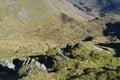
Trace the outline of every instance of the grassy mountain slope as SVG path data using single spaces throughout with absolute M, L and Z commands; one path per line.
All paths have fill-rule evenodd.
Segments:
M 30 57 L 34 58 L 35 56 L 35 60 L 43 64 L 47 67 L 48 71 L 49 72 L 45 72 L 36 66 L 32 68 L 30 74 L 25 74 L 30 66 L 32 64 L 22 65 L 18 71 L 14 72 L 14 69 L 12 75 L 12 76 L 26 80 L 62 80 L 68 80 L 72 79 L 79 80 L 79 79 L 83 80 L 92 79 L 96 80 L 100 80 L 109 79 L 107 80 L 117 79 L 119 80 L 120 73 L 119 68 L 119 61 L 120 61 L 119 57 L 117 57 L 114 55 L 119 54 L 119 49 L 115 49 L 120 46 L 119 45 L 119 41 L 118 37 L 116 40 L 116 34 L 111 39 L 111 35 L 105 36 L 105 30 L 107 31 L 108 26 L 106 25 L 109 24 L 113 26 L 117 23 L 119 26 L 119 17 L 117 20 L 117 18 L 113 16 L 109 16 L 97 18 L 95 18 L 85 13 L 84 11 L 80 10 L 74 6 L 73 5 L 70 0 L 37 0 L 1 0 L 0 3 L 0 46 L 0 59 L 2 58 L 6 58 L 12 62 L 14 63 L 15 60 L 21 60 L 17 62 L 22 62 L 26 60 L 26 57 Z M 6 75 L 2 76 L 0 73 L 0 79 L 4 78 L 5 80 L 7 74 Z M 72 3 L 78 4 L 75 0 L 71 0 L 74 2 Z M 113 31 L 114 33 L 118 33 L 119 31 L 118 29 L 117 32 Z M 112 34 L 112 31 L 108 33 Z M 32 66 L 34 66 L 34 60 Z M 16 73 L 17 76 L 13 75 Z M 6 66 L 2 68 L 6 68 Z M 55 64 L 50 64 L 53 63 Z
M 69 1 L 63 0 L 58 1 L 54 0 L 47 1 L 47 2 L 44 0 L 39 1 L 37 0 L 31 1 L 33 0 L 26 0 L 22 1 L 16 0 L 2 0 L 0 3 L 1 3 L 0 8 L 1 12 L 0 15 L 0 37 L 1 53 L 0 55 L 3 57 L 13 58 L 17 56 L 22 56 L 32 54 L 38 54 L 47 50 L 48 50 L 48 46 L 50 48 L 58 45 L 63 46 L 70 42 L 78 42 L 84 39 L 89 36 L 93 36 L 94 38 L 93 42 L 92 44 L 100 42 L 106 41 L 106 38 L 102 35 L 103 31 L 103 29 L 107 20 L 107 18 L 93 21 L 91 20 L 93 17 L 89 16 L 91 15 L 86 14 L 82 11 L 73 6 Z M 90 19 L 92 22 L 86 22 Z
M 89 18 L 91 18 L 92 17 L 88 15 L 83 12 L 78 10 L 72 6 L 69 2 L 62 0 L 58 1 L 54 0 L 50 0 L 46 2 L 46 0 L 33 0 L 35 1 L 29 0 L 21 0 L 23 1 L 15 0 L 1 0 L 0 3 L 0 12 L 1 10 L 0 17 L 0 44 L 2 45 L 1 48 L 9 49 L 7 53 L 13 50 L 15 51 L 25 47 L 32 49 L 32 50 L 29 51 L 34 51 L 33 48 L 37 49 L 38 51 L 39 47 L 42 51 L 42 48 L 40 48 L 40 45 L 42 45 L 46 47 L 46 42 L 49 42 L 50 44 L 58 42 L 60 42 L 64 44 L 63 39 L 63 37 L 65 41 L 69 41 L 70 39 L 75 37 L 75 35 L 73 33 L 79 34 L 74 31 L 71 32 L 70 30 L 72 30 L 72 26 L 75 25 L 74 22 L 77 23 L 79 22 L 83 24 L 81 25 L 85 25 L 82 23 L 87 20 Z M 74 36 L 69 36 L 72 35 Z M 69 23 L 71 24 L 68 24 Z

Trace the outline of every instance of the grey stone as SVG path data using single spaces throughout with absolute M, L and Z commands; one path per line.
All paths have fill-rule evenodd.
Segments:
M 5 58 L 2 58 L 1 60 L 1 64 L 2 66 L 6 66 L 10 69 L 15 69 L 15 65 Z
M 31 60 L 32 59 L 28 57 L 25 64 L 29 64 Z
M 64 60 L 67 60 L 70 59 L 66 56 L 62 54 L 60 55 L 62 56 Z
M 24 63 L 23 61 L 23 65 L 29 65 L 29 67 L 28 72 L 36 66 L 37 67 L 47 72 L 47 69 L 45 65 L 40 63 L 40 62 L 35 60 L 34 57 L 32 60 L 30 57 L 28 58 L 27 59 Z
M 7 63 L 7 67 L 10 69 L 15 69 L 15 65 L 12 63 Z
M 41 63 L 37 61 L 36 60 L 35 65 L 40 68 L 41 67 Z
M 47 69 L 45 65 L 43 64 L 41 64 L 41 68 L 45 71 L 47 72 Z
M 29 56 L 26 61 L 23 62 L 23 65 L 31 64 L 34 60 L 35 59 L 31 59 Z

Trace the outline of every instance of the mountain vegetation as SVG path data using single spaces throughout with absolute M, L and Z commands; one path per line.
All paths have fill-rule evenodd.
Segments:
M 118 0 L 60 0 L 47 0 L 49 1 L 43 0 L 1 0 L 0 3 L 0 61 L 0 80 L 120 80 L 120 22 L 120 1 Z

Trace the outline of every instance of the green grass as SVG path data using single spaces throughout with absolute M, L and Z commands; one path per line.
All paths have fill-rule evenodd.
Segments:
M 74 80 L 87 80 L 88 78 L 94 80 L 97 78 L 100 78 L 97 80 L 105 80 L 106 78 L 109 80 L 113 78 L 118 79 L 116 78 L 120 76 L 116 71 L 106 71 L 100 67 L 106 67 L 112 69 L 116 69 L 118 65 L 119 67 L 120 65 L 120 59 L 113 56 L 115 53 L 111 51 L 107 51 L 97 47 L 93 44 L 109 41 L 109 39 L 103 36 L 103 30 L 105 27 L 105 23 L 109 21 L 109 17 L 103 18 L 100 19 L 92 22 L 86 22 L 86 18 L 91 17 L 77 10 L 72 6 L 66 6 L 67 3 L 62 0 L 50 0 L 46 2 L 46 0 L 28 0 L 30 1 L 24 0 L 21 1 L 17 0 L 13 0 L 9 3 L 11 4 L 6 4 L 4 0 L 0 1 L 5 4 L 4 5 L 0 7 L 0 12 L 1 10 L 0 17 L 0 59 L 2 58 L 6 58 L 12 62 L 13 59 L 18 58 L 22 60 L 25 60 L 27 56 L 47 54 L 46 58 L 47 57 L 52 57 L 59 61 L 47 70 L 58 70 L 55 72 L 47 73 L 37 68 L 34 68 L 31 73 L 27 76 L 22 78 L 25 80 L 37 80 L 39 77 L 39 80 L 64 80 L 76 77 L 76 79 Z M 53 49 L 53 47 L 58 46 L 62 48 L 67 44 L 71 42 L 81 42 L 78 47 L 71 50 L 71 52 L 63 53 L 61 54 L 65 54 L 68 58 L 69 56 L 69 60 L 63 60 L 58 50 L 57 49 Z M 69 18 L 73 20 L 72 21 L 65 23 L 63 21 L 61 17 L 61 13 L 62 13 L 66 14 L 68 19 Z M 94 41 L 90 42 L 83 43 L 82 40 L 91 35 L 94 36 Z M 19 71 L 20 76 L 26 72 L 26 70 L 27 66 L 23 66 Z M 70 0 L 75 4 L 79 5 L 78 4 L 77 0 Z M 47 43 L 48 45 L 45 44 Z M 99 75 L 97 74 L 100 73 Z
M 113 54 L 108 51 L 95 49 L 95 47 L 93 50 L 93 47 L 89 47 L 84 44 L 80 44 L 78 48 L 75 48 L 71 51 L 73 52 L 64 53 L 64 54 L 69 54 L 67 53 L 74 55 L 72 54 L 76 54 L 79 56 L 70 57 L 71 58 L 69 60 L 61 61 L 60 61 L 55 64 L 49 69 L 47 70 L 51 70 L 54 72 L 49 73 L 45 73 L 47 76 L 48 74 L 47 78 L 39 78 L 42 79 L 47 79 L 49 76 L 50 78 L 50 80 L 54 80 L 52 79 L 59 80 L 73 79 L 78 80 L 88 80 L 86 79 L 98 80 L 115 79 L 115 80 L 119 79 L 118 77 L 120 76 L 116 70 L 120 63 L 119 58 L 114 57 Z M 31 80 L 32 79 L 34 78 L 30 75 L 34 76 L 34 74 L 38 73 L 38 70 L 34 69 L 33 68 L 33 72 L 36 72 L 34 73 L 30 73 L 27 77 L 26 75 L 25 80 L 29 80 L 31 76 Z M 46 54 L 51 54 L 47 57 L 51 57 L 56 58 L 56 56 L 60 57 L 54 53 L 57 53 L 55 49 L 55 52 L 53 48 L 52 52 L 53 52 L 53 56 L 52 53 L 48 53 Z M 82 57 L 86 57 L 88 58 L 84 58 L 81 60 L 79 59 L 80 54 L 85 55 Z M 43 74 L 42 70 L 41 72 L 40 70 L 40 74 Z M 108 70 L 103 68 L 102 67 L 108 68 Z M 76 52 L 76 53 L 74 52 L 75 50 Z M 66 55 L 68 56 L 68 57 L 70 56 Z

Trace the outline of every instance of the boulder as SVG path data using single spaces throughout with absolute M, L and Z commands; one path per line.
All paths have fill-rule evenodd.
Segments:
M 10 69 L 15 69 L 15 65 L 12 63 L 7 63 L 7 67 Z
M 1 61 L 1 65 L 4 66 L 8 67 L 10 69 L 15 69 L 15 65 L 5 58 L 2 58 Z
M 42 63 L 40 67 L 43 68 L 41 69 L 47 72 L 47 69 L 45 65 L 43 64 Z
M 45 65 L 40 63 L 40 62 L 36 60 L 33 58 L 28 57 L 26 61 L 24 63 L 23 61 L 23 66 L 28 65 L 29 69 L 29 71 L 35 67 L 35 66 L 47 72 L 47 69 Z
M 37 61 L 36 60 L 35 65 L 40 68 L 41 67 L 41 63 Z

